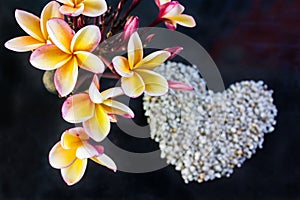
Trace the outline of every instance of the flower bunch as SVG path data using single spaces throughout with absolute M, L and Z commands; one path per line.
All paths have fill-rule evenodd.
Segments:
M 67 130 L 62 134 L 60 142 L 56 143 L 49 154 L 49 161 L 51 166 L 61 170 L 61 174 L 65 182 L 69 185 L 77 183 L 82 177 L 86 168 L 88 158 L 116 172 L 117 168 L 113 160 L 104 154 L 104 148 L 100 145 L 92 145 L 104 140 L 110 132 L 111 123 L 117 120 L 117 115 L 127 118 L 134 118 L 134 113 L 128 106 L 113 99 L 121 95 L 126 95 L 132 98 L 138 97 L 144 93 L 151 96 L 158 96 L 166 94 L 169 88 L 191 90 L 189 85 L 178 82 L 167 81 L 164 77 L 152 70 L 174 56 L 183 49 L 179 47 L 173 47 L 157 51 L 145 56 L 143 49 L 143 43 L 137 30 L 139 26 L 139 17 L 129 15 L 142 0 L 132 0 L 129 6 L 125 9 L 128 0 L 120 0 L 116 8 L 107 5 L 106 0 L 59 0 L 49 2 L 42 11 L 40 18 L 28 12 L 21 10 L 15 10 L 15 17 L 19 25 L 28 35 L 14 38 L 5 43 L 5 47 L 14 51 L 23 52 L 31 51 L 30 62 L 35 68 L 54 73 L 53 82 L 60 97 L 67 97 L 62 107 L 62 118 L 69 123 L 81 124 L 81 126 Z M 168 0 L 154 0 L 159 9 L 158 17 L 148 26 L 152 27 L 163 21 L 168 29 L 176 30 L 177 24 L 188 27 L 195 27 L 195 22 L 192 16 L 183 14 L 184 8 L 179 2 Z M 73 94 L 80 68 L 94 74 L 88 89 L 78 94 Z M 104 76 L 105 72 L 113 75 L 121 80 L 121 86 L 101 91 L 98 75 Z M 105 40 L 121 31 L 124 33 L 118 35 L 118 43 L 111 48 L 99 48 L 99 44 L 105 43 Z M 110 60 L 104 54 L 108 52 L 121 53 Z M 127 57 L 122 56 L 120 49 L 127 49 Z M 95 50 L 101 53 L 96 54 Z

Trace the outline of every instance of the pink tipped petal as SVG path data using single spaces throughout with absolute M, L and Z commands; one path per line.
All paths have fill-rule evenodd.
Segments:
M 168 83 L 169 88 L 176 90 L 191 91 L 195 90 L 194 89 L 191 85 L 181 82 L 177 81 L 167 81 Z
M 93 116 L 94 112 L 94 105 L 91 101 L 89 95 L 85 93 L 81 93 L 68 97 L 70 98 L 67 98 L 62 107 L 62 115 L 64 120 L 71 123 L 80 123 L 89 119 Z
M 135 98 L 139 96 L 143 93 L 145 89 L 145 85 L 142 79 L 137 73 L 133 73 L 133 75 L 132 76 L 127 78 L 128 77 L 122 77 L 121 80 L 121 86 L 125 94 L 126 95 L 130 97 Z
M 124 104 L 117 101 L 112 100 L 108 99 L 110 100 L 106 100 L 102 103 L 106 106 L 103 106 L 106 112 L 110 114 L 116 114 L 122 116 L 126 118 L 134 118 L 134 113 L 129 107 Z
M 100 145 L 93 145 L 93 146 L 97 151 L 99 155 L 102 155 L 104 152 L 104 147 Z
M 39 69 L 46 70 L 51 70 L 56 69 L 66 64 L 71 58 L 72 57 L 64 52 L 63 52 L 54 45 L 46 45 L 37 49 L 31 54 L 30 59 L 30 63 L 35 67 Z
M 97 56 L 91 53 L 83 51 L 77 51 L 75 54 L 75 56 L 77 59 L 78 64 L 81 68 L 86 70 L 97 74 L 102 73 L 104 72 L 105 68 L 104 64 L 101 59 Z
M 84 9 L 82 14 L 86 16 L 92 17 L 96 17 L 101 15 L 105 13 L 107 10 L 107 5 L 105 0 L 86 0 L 82 3 L 84 3 Z
M 133 73 L 130 69 L 128 61 L 125 57 L 121 56 L 117 56 L 115 57 L 114 57 L 112 61 L 114 68 L 119 75 L 123 77 L 129 77 L 133 75 Z
M 71 60 L 61 67 L 56 70 L 54 78 L 54 82 L 57 90 L 59 94 L 63 97 L 64 97 L 71 93 L 75 87 L 78 75 L 78 67 L 77 63 L 75 59 L 71 59 Z
M 100 31 L 98 27 L 94 25 L 88 25 L 78 31 L 74 36 L 71 43 L 71 50 L 72 52 L 81 51 L 85 51 L 92 52 L 98 45 L 101 39 L 101 35 Z
M 96 88 L 99 90 L 100 89 L 100 85 L 98 76 L 96 75 L 94 75 L 93 78 L 92 83 L 95 84 Z
M 62 5 L 59 9 L 59 10 L 63 15 L 75 17 L 81 15 L 84 10 L 84 4 L 80 4 L 75 7 L 67 5 Z
M 110 122 L 115 123 L 118 121 L 117 116 L 112 114 L 108 114 L 108 115 Z
M 155 72 L 148 70 L 140 69 L 142 70 L 136 70 L 137 72 L 142 78 L 145 84 L 145 93 L 151 96 L 160 96 L 165 94 L 168 90 L 168 84 L 165 78 L 159 74 Z
M 46 42 L 46 40 L 44 38 L 40 28 L 40 19 L 36 16 L 28 12 L 20 10 L 16 10 L 15 13 L 15 17 L 17 21 L 17 22 L 20 26 L 27 34 L 40 41 L 41 42 Z
M 136 32 L 131 35 L 131 36 L 128 43 L 128 50 L 127 48 L 128 54 L 128 61 L 130 69 L 132 69 L 136 64 L 142 60 L 143 56 L 143 46 L 140 38 L 137 32 Z
M 59 2 L 63 4 L 65 4 L 70 6 L 74 6 L 73 0 L 56 0 Z
M 156 5 L 159 7 L 161 5 L 160 0 L 154 0 Z
M 155 2 L 158 7 L 162 5 L 171 1 L 172 0 L 155 0 Z
M 176 30 L 177 26 L 177 24 L 176 23 L 171 21 L 167 21 L 166 23 L 165 21 L 165 25 L 168 29 L 172 30 Z
M 5 47 L 13 51 L 20 52 L 24 52 L 33 50 L 38 48 L 44 45 L 45 45 L 45 43 L 35 39 L 33 37 L 29 36 L 20 36 L 22 37 L 17 37 L 10 40 L 5 43 Z
M 102 141 L 108 134 L 110 130 L 110 123 L 109 119 L 107 115 L 104 111 L 101 105 L 97 105 L 96 104 L 94 117 L 84 122 L 83 121 L 83 126 L 86 131 L 91 138 L 98 142 Z
M 44 38 L 47 39 L 48 39 L 47 22 L 49 19 L 54 18 L 62 18 L 63 20 L 63 16 L 59 11 L 60 4 L 54 1 L 51 1 L 45 6 L 41 14 L 41 30 Z
M 171 54 L 169 58 L 168 57 L 169 60 L 172 59 L 178 55 L 183 49 L 183 47 L 177 46 L 175 47 L 173 47 L 164 49 L 164 51 L 167 51 Z
M 80 159 L 85 159 L 100 155 L 98 149 L 96 148 L 92 145 L 86 141 L 82 142 L 82 145 L 77 148 L 76 153 L 76 157 Z
M 175 2 L 171 2 L 169 3 L 170 5 L 167 9 L 166 7 L 165 14 L 164 13 L 163 18 L 169 19 L 171 17 L 177 16 L 181 14 L 184 10 L 184 7 L 177 2 L 173 1 Z M 167 5 L 166 3 L 165 5 Z
M 100 156 L 91 158 L 93 161 L 110 169 L 114 171 L 115 172 L 117 171 L 117 167 L 113 160 L 105 154 L 103 154 Z
M 53 19 L 48 20 L 47 25 L 47 29 L 49 36 L 51 40 L 58 48 L 67 53 L 71 53 L 70 48 L 71 42 L 74 35 L 74 32 L 70 27 L 67 22 L 66 22 L 62 19 L 57 18 L 53 18 Z
M 104 99 L 102 95 L 100 94 L 99 90 L 94 82 L 92 82 L 89 88 L 89 96 L 92 102 L 98 104 L 102 103 Z
M 180 25 L 187 27 L 195 27 L 196 25 L 196 23 L 193 17 L 188 15 L 182 14 L 180 15 L 169 18 L 170 20 L 174 21 Z
M 67 167 L 73 163 L 76 158 L 75 155 L 76 155 L 76 151 L 73 149 L 69 150 L 63 149 L 60 142 L 59 142 L 54 145 L 49 154 L 49 162 L 52 167 L 58 169 L 62 168 Z
M 115 88 L 111 88 L 106 90 L 102 92 L 101 93 L 101 94 L 103 98 L 103 99 L 107 99 L 119 96 L 124 94 L 124 93 L 121 87 L 113 87 Z
M 135 69 L 153 69 L 165 62 L 169 57 L 170 57 L 171 53 L 167 51 L 157 51 L 150 54 L 143 59 L 136 65 Z
M 127 21 L 124 27 L 124 40 L 128 40 L 133 33 L 136 32 L 139 25 L 139 18 L 136 16 L 131 16 Z
M 87 166 L 87 159 L 82 159 L 84 160 L 78 159 L 76 159 L 73 164 L 66 168 L 62 168 L 61 170 L 61 174 L 63 178 L 63 179 L 69 186 L 72 185 L 73 185 L 80 181 L 84 174 Z

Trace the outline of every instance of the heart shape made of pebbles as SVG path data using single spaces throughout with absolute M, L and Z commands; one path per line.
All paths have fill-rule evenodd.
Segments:
M 240 166 L 246 159 L 251 157 L 255 152 L 257 148 L 261 148 L 264 140 L 264 134 L 272 132 L 276 123 L 274 118 L 277 114 L 277 110 L 273 102 L 272 93 L 262 81 L 244 81 L 233 84 L 225 91 L 216 93 L 207 89 L 205 80 L 201 78 L 196 67 L 189 66 L 179 63 L 169 62 L 156 68 L 155 71 L 161 74 L 169 80 L 185 82 L 193 86 L 195 91 L 187 91 L 169 90 L 168 94 L 158 97 L 144 96 L 144 104 L 145 114 L 148 118 L 150 129 L 151 138 L 158 142 L 161 150 L 161 157 L 166 159 L 168 164 L 175 165 L 175 169 L 180 171 L 185 182 L 194 181 L 202 182 L 225 176 L 229 177 L 233 173 L 233 169 Z

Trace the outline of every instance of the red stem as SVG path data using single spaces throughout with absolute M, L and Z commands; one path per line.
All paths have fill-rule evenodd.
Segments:
M 122 19 L 123 19 L 127 18 L 130 13 L 136 8 L 138 4 L 140 4 L 142 0 L 135 0 L 131 5 L 129 8 L 122 17 Z

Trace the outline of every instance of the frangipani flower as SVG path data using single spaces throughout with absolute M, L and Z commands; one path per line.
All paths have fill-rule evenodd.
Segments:
M 196 25 L 195 21 L 193 17 L 185 14 L 182 14 L 184 10 L 184 8 L 178 1 L 164 0 L 155 0 L 156 3 L 159 8 L 160 12 L 159 13 L 158 19 L 165 22 L 165 24 L 169 29 L 174 30 L 176 29 L 177 25 L 178 24 L 179 24 L 186 27 L 193 27 Z
M 23 36 L 14 38 L 10 40 L 5 43 L 5 47 L 11 50 L 19 52 L 24 52 L 33 50 L 46 44 L 50 43 L 49 38 L 48 32 L 46 27 L 46 23 L 49 19 L 54 18 L 63 18 L 63 15 L 58 11 L 60 4 L 54 1 L 50 1 L 44 8 L 41 14 L 41 18 L 40 19 L 36 16 L 28 12 L 20 10 L 15 10 L 15 17 L 17 22 L 20 26 L 29 36 Z
M 101 15 L 107 11 L 107 5 L 105 0 L 56 0 L 59 2 L 63 4 L 59 9 L 60 12 L 65 15 L 72 16 L 77 16 L 81 14 L 91 17 L 96 17 Z
M 96 73 L 102 73 L 105 68 L 103 62 L 95 55 L 91 53 L 97 46 L 100 41 L 101 37 L 100 31 L 98 27 L 94 25 L 87 26 L 79 30 L 76 34 L 64 20 L 60 19 L 50 19 L 47 23 L 47 28 L 51 41 L 55 44 L 46 45 L 37 49 L 31 54 L 30 61 L 33 66 L 39 69 L 46 70 L 52 70 L 56 69 L 54 80 L 55 85 L 57 90 L 61 96 L 65 96 L 72 92 L 76 83 L 78 75 L 78 65 L 84 69 Z
M 117 56 L 113 58 L 112 62 L 116 71 L 121 76 L 121 86 L 125 94 L 130 97 L 135 98 L 139 96 L 144 92 L 149 95 L 154 96 L 159 96 L 165 94 L 168 90 L 168 84 L 165 78 L 157 73 L 153 72 L 152 69 L 153 69 L 161 64 L 166 61 L 171 54 L 167 51 L 157 51 L 152 53 L 144 58 L 143 57 L 143 48 L 141 40 L 137 32 L 134 32 L 130 38 L 128 44 L 128 59 L 122 56 Z
M 105 149 L 101 146 L 96 146 L 89 143 L 89 136 L 87 135 L 82 127 L 77 127 L 68 130 L 63 133 L 61 137 L 61 141 L 58 142 L 54 145 L 49 154 L 49 159 L 50 165 L 54 168 L 61 170 L 61 174 L 64 180 L 68 185 L 72 185 L 78 182 L 83 176 L 85 172 L 87 165 L 88 158 L 99 164 L 104 166 L 116 172 L 117 168 L 113 160 L 103 153 Z
M 62 107 L 62 115 L 64 119 L 68 122 L 73 123 L 82 123 L 83 121 L 83 126 L 89 136 L 98 142 L 102 141 L 108 134 L 110 130 L 110 118 L 115 122 L 115 115 L 120 115 L 127 118 L 134 118 L 134 113 L 130 108 L 123 104 L 117 101 L 111 99 L 111 98 L 122 95 L 124 93 L 120 87 L 111 88 L 100 93 L 99 90 L 100 86 L 99 81 L 96 75 L 95 75 L 89 89 L 88 93 L 80 93 L 67 98 Z

